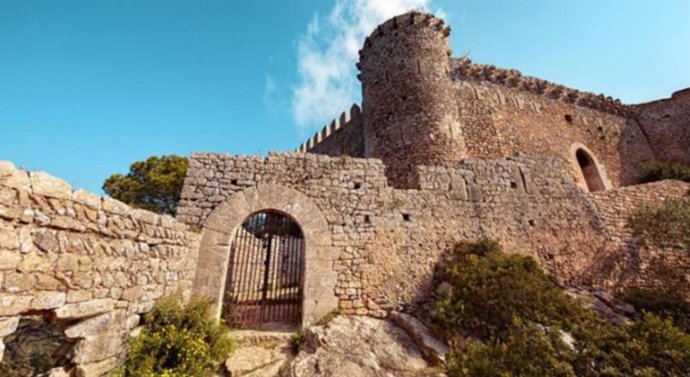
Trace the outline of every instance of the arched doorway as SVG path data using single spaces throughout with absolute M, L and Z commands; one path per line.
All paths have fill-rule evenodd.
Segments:
M 587 187 L 590 192 L 601 191 L 605 189 L 605 186 L 598 167 L 595 161 L 590 154 L 581 148 L 578 148 L 575 153 L 575 157 L 579 166 Z
M 290 217 L 277 211 L 264 210 L 250 215 L 236 231 L 231 244 L 223 302 L 223 317 L 230 326 L 242 328 L 252 328 L 273 329 L 299 326 L 302 318 L 302 310 L 305 252 L 305 242 L 303 233 L 298 224 Z

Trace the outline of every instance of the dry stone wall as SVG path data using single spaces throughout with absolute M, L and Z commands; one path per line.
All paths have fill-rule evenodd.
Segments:
M 561 282 L 568 285 L 589 285 L 612 290 L 621 285 L 621 276 L 611 273 L 600 263 L 601 255 L 610 256 L 612 265 L 621 265 L 628 257 L 628 251 L 612 241 L 607 227 L 589 194 L 577 186 L 569 175 L 562 173 L 561 162 L 553 158 L 522 155 L 500 160 L 464 160 L 458 164 L 418 168 L 420 189 L 396 189 L 388 186 L 381 161 L 370 159 L 338 158 L 309 154 L 271 154 L 267 158 L 209 154 L 193 154 L 177 219 L 202 228 L 206 227 L 205 220 L 214 209 L 257 187 L 276 187 L 274 195 L 281 195 L 288 186 L 317 205 L 312 216 L 324 216 L 327 224 L 324 247 L 335 256 L 329 263 L 338 275 L 332 291 L 320 294 L 337 296 L 339 308 L 346 313 L 385 316 L 388 311 L 400 309 L 426 299 L 434 267 L 440 255 L 458 241 L 490 236 L 500 240 L 508 252 L 530 253 Z M 245 208 L 238 207 L 225 212 L 250 215 Z M 215 281 L 223 277 L 208 275 L 206 281 Z M 214 274 L 226 273 L 222 266 L 215 270 Z M 228 245 L 217 252 L 230 253 Z M 223 229 L 223 233 L 230 234 L 236 229 Z M 214 220 L 214 230 L 219 222 Z
M 150 310 L 157 299 L 178 295 L 185 300 L 190 297 L 198 247 L 198 235 L 170 217 L 128 207 L 120 202 L 81 191 L 73 191 L 67 183 L 44 173 L 18 170 L 9 162 L 0 162 L 0 342 L 12 334 L 25 316 L 41 315 L 64 329 L 65 339 L 74 343 L 69 366 L 77 376 L 99 376 L 114 367 L 124 351 L 124 341 L 137 330 L 141 315 Z

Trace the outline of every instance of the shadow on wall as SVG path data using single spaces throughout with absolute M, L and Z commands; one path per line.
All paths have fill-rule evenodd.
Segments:
M 619 177 L 621 187 L 636 184 L 640 171 L 645 164 L 655 160 L 654 153 L 650 147 L 646 136 L 643 132 L 636 120 L 628 119 L 621 133 L 617 147 L 620 157 L 621 165 Z

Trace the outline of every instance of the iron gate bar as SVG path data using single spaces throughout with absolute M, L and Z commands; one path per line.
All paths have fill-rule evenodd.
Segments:
M 227 307 L 224 315 L 226 320 L 232 327 L 260 327 L 264 324 L 275 323 L 299 324 L 301 317 L 304 246 L 304 238 L 296 223 L 291 218 L 275 212 L 259 212 L 249 217 L 238 229 L 230 248 L 230 258 L 224 303 Z

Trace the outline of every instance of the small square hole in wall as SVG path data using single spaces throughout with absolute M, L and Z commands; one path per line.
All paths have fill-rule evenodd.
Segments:
M 232 179 L 231 181 L 231 185 L 238 185 L 238 180 L 236 179 Z
M 411 221 L 411 215 L 407 213 L 402 213 L 402 217 L 404 221 L 409 221 L 407 222 Z
M 528 224 L 531 226 L 535 226 L 535 221 L 531 219 L 529 221 L 528 219 Z
M 565 114 L 564 119 L 565 117 L 565 119 L 568 123 L 572 123 L 573 121 L 573 116 L 569 114 Z
M 364 223 L 366 224 L 370 224 L 371 222 L 370 216 L 369 215 L 365 215 L 364 218 Z
M 361 183 L 357 182 L 354 183 L 354 188 L 355 190 L 359 190 L 361 187 L 362 186 Z
M 517 183 L 513 181 L 510 182 L 510 186 L 512 189 L 516 189 L 517 187 Z

